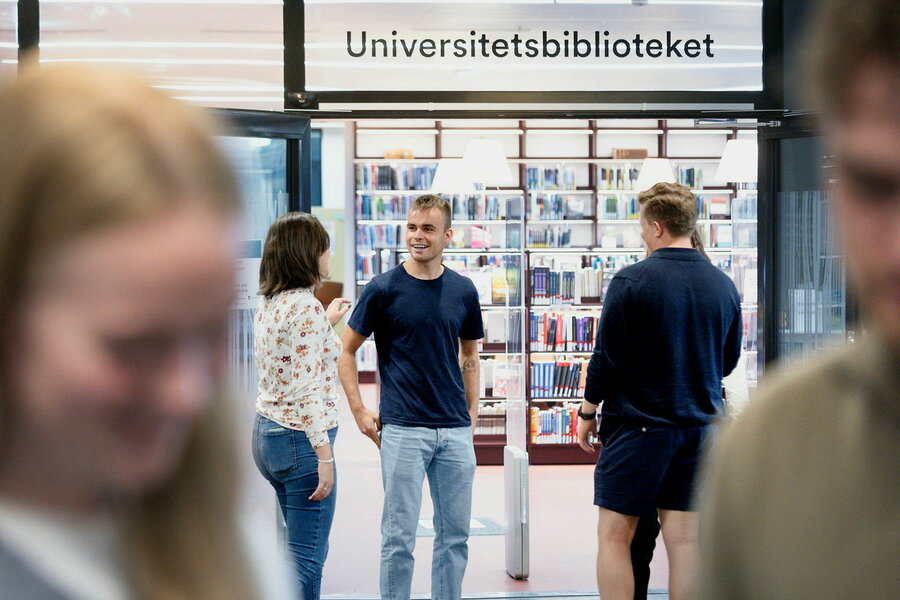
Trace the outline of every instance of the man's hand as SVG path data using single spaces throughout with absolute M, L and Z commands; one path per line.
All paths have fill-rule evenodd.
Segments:
M 579 418 L 578 423 L 577 437 L 579 446 L 587 453 L 594 454 L 595 450 L 592 444 L 589 440 L 589 434 L 596 433 L 597 419 L 587 420 Z
M 362 433 L 371 439 L 380 450 L 380 437 L 379 433 L 381 429 L 381 423 L 377 413 L 364 406 L 353 412 L 354 417 L 361 433 Z

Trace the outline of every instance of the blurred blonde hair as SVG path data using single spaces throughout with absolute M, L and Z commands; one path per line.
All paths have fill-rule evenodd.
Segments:
M 191 202 L 224 214 L 237 214 L 239 199 L 233 173 L 211 137 L 219 132 L 208 114 L 182 104 L 149 87 L 142 79 L 119 71 L 78 66 L 33 66 L 0 91 L 0 328 L 4 333 L 0 338 L 0 451 L 2 447 L 2 429 L 11 425 L 15 394 L 8 370 L 17 345 L 16 325 L 36 270 L 44 258 L 64 244 L 103 228 L 159 216 Z M 219 600 L 248 600 L 257 598 L 235 515 L 237 462 L 225 402 L 217 402 L 199 418 L 182 461 L 173 478 L 158 489 L 135 500 L 124 509 L 128 573 L 137 597 L 153 600 L 212 598 Z

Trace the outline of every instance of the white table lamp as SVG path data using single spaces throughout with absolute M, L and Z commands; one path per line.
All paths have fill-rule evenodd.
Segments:
M 510 170 L 502 144 L 499 140 L 491 139 L 471 139 L 468 144 L 464 153 L 463 161 L 474 182 L 485 185 L 500 186 L 512 185 L 515 181 Z
M 475 191 L 475 185 L 470 173 L 462 159 L 453 159 L 445 158 L 440 159 L 433 179 L 431 184 L 430 191 L 440 194 L 467 194 Z
M 634 185 L 634 189 L 638 192 L 641 192 L 651 188 L 656 184 L 662 182 L 667 182 L 672 183 L 676 182 L 675 176 L 669 160 L 665 158 L 646 158 L 643 162 L 637 179 Z
M 714 180 L 721 182 L 757 182 L 757 164 L 758 156 L 756 140 L 738 139 L 727 140 Z

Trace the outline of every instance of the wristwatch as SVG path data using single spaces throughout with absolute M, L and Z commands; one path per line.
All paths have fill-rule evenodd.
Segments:
M 587 414 L 582 412 L 581 407 L 579 407 L 577 411 L 577 416 L 583 420 L 594 420 L 596 417 L 596 412 Z

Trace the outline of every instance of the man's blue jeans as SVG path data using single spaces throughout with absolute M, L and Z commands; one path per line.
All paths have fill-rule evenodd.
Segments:
M 337 475 L 335 470 L 335 486 L 328 497 L 321 501 L 313 501 L 308 499 L 318 485 L 318 460 L 305 432 L 285 428 L 270 419 L 257 415 L 254 429 L 252 446 L 254 459 L 259 470 L 275 489 L 287 527 L 288 553 L 296 573 L 301 600 L 318 600 L 320 596 L 321 579 L 325 559 L 328 552 L 328 540 L 333 519 L 336 500 Z M 333 447 L 337 431 L 337 427 L 328 431 L 330 441 Z
M 382 538 L 380 587 L 382 600 L 406 600 L 410 599 L 414 562 L 413 552 L 421 505 L 423 481 L 427 475 L 433 503 L 435 536 L 432 561 L 432 600 L 457 600 L 461 598 L 463 578 L 468 558 L 468 541 L 475 459 L 471 427 L 436 429 L 385 424 L 381 433 L 381 460 L 383 484 L 385 493 L 381 528 Z

